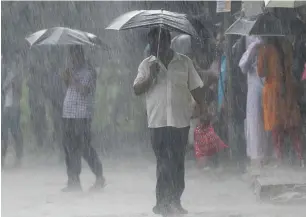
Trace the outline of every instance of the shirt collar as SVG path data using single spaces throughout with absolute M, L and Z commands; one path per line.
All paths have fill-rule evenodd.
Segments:
M 178 53 L 174 51 L 174 55 L 172 60 L 171 61 L 171 62 L 174 61 L 180 60 L 181 58 L 181 57 Z M 148 60 L 149 63 L 156 61 L 157 59 L 155 56 L 151 55 Z

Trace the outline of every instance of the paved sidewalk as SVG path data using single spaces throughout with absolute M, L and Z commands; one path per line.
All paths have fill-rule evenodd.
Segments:
M 65 166 L 54 166 L 28 167 L 18 170 L 9 170 L 2 172 L 2 216 L 7 217 L 149 217 L 154 216 L 151 211 L 152 207 L 155 202 L 155 196 L 154 192 L 155 184 L 155 163 L 147 160 L 135 160 L 134 158 L 133 162 L 125 162 L 120 164 L 109 161 L 104 161 L 105 173 L 107 181 L 107 186 L 102 192 L 92 193 L 88 193 L 87 190 L 95 179 L 85 163 L 81 178 L 84 191 L 83 193 L 62 193 L 60 190 L 64 185 L 66 181 Z M 305 217 L 306 209 L 305 205 L 280 206 L 269 204 L 262 204 L 258 202 L 247 183 L 243 182 L 239 176 L 230 175 L 225 171 L 218 171 L 200 172 L 194 168 L 193 164 L 189 162 L 187 165 L 186 184 L 186 190 L 182 199 L 182 203 L 190 212 L 187 217 L 280 217 Z

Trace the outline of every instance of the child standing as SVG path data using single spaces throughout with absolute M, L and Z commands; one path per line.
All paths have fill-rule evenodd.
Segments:
M 220 138 L 215 132 L 214 129 L 211 124 L 211 118 L 208 116 L 201 115 L 200 118 L 200 122 L 196 128 L 195 127 L 194 136 L 194 148 L 197 161 L 199 168 L 203 168 L 207 167 L 207 160 L 221 150 L 228 147 Z

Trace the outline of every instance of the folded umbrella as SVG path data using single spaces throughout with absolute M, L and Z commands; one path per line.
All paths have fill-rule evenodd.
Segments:
M 172 31 L 175 31 L 198 37 L 198 35 L 196 31 L 190 22 L 185 14 L 176 13 L 164 10 L 139 10 L 135 11 L 132 11 L 124 14 L 115 19 L 106 29 L 119 30 L 125 30 L 144 27 L 143 28 L 159 27 L 168 29 Z
M 26 37 L 26 40 L 29 42 L 30 46 L 53 45 L 88 45 L 95 46 L 95 45 L 103 47 L 107 49 L 108 49 L 108 46 L 101 41 L 97 36 L 91 33 L 80 31 L 81 30 L 72 29 L 64 27 L 55 27 L 53 28 L 40 30 Z

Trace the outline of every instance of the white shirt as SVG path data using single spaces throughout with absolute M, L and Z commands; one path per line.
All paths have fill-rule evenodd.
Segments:
M 160 66 L 160 71 L 154 83 L 145 95 L 146 95 L 146 103 L 148 124 L 149 128 L 172 127 L 181 128 L 190 126 L 190 119 L 192 115 L 192 96 L 190 91 L 203 86 L 203 82 L 196 71 L 191 60 L 186 56 L 175 52 L 172 60 L 169 64 L 167 69 L 161 62 L 157 60 L 155 56 L 151 56 L 147 58 L 139 65 L 138 74 L 134 82 L 134 85 L 140 81 L 147 78 L 150 74 L 150 67 L 154 62 L 158 62 Z

